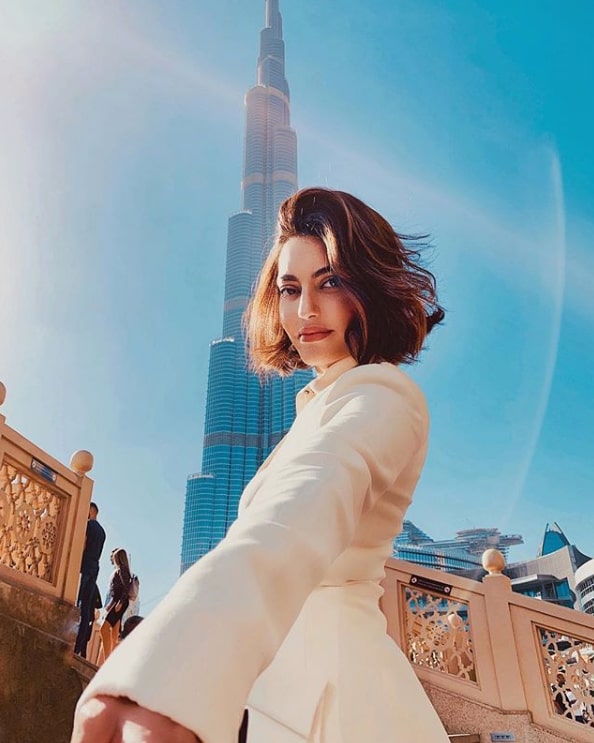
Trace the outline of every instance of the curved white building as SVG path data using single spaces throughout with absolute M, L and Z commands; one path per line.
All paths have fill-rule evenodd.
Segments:
M 584 613 L 594 614 L 594 559 L 591 559 L 576 570 L 575 575 L 576 592 L 581 609 Z

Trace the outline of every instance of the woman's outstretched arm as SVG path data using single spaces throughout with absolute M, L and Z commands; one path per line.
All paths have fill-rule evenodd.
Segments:
M 256 679 L 272 660 L 310 593 L 318 586 L 331 564 L 351 543 L 362 513 L 373 507 L 426 442 L 427 416 L 424 400 L 416 385 L 391 365 L 377 364 L 352 369 L 337 380 L 322 400 L 310 403 L 319 413 L 315 429 L 296 436 L 293 430 L 277 455 L 253 486 L 250 503 L 220 544 L 183 575 L 165 599 L 125 641 L 121 643 L 84 692 L 78 711 L 84 712 L 86 701 L 97 695 L 122 696 L 175 721 L 207 743 L 235 743 L 247 698 Z M 100 743 L 96 738 L 80 738 L 80 743 Z

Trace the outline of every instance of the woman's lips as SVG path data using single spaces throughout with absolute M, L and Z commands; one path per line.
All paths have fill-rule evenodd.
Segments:
M 299 333 L 299 340 L 303 343 L 308 343 L 318 341 L 323 339 L 329 336 L 332 332 L 332 330 L 324 329 L 317 329 L 313 330 L 309 330 Z

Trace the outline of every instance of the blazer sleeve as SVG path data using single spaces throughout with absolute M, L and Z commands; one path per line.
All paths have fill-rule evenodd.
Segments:
M 423 395 L 405 375 L 386 364 L 355 368 L 341 376 L 327 392 L 320 427 L 285 448 L 261 475 L 255 495 L 222 542 L 181 577 L 166 598 L 113 653 L 84 692 L 82 699 L 101 694 L 124 696 L 189 728 L 205 743 L 236 743 L 245 703 L 254 682 L 271 661 L 310 593 L 315 589 L 334 560 L 350 545 L 360 517 L 392 484 L 424 443 L 427 433 L 427 416 Z

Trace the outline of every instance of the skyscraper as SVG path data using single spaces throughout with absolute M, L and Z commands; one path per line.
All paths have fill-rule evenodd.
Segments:
M 472 571 L 482 569 L 481 557 L 484 551 L 490 548 L 499 549 L 507 559 L 509 546 L 524 543 L 521 535 L 504 535 L 496 528 L 475 528 L 458 531 L 453 539 L 435 541 L 409 520 L 404 520 L 401 533 L 394 539 L 393 550 L 393 557 L 447 572 Z
M 245 102 L 246 116 L 241 211 L 230 217 L 228 224 L 226 277 L 222 337 L 211 342 L 202 463 L 202 472 L 189 476 L 187 481 L 181 557 L 182 572 L 219 542 L 236 516 L 239 497 L 261 463 L 290 427 L 295 415 L 295 395 L 311 377 L 310 371 L 297 371 L 290 377 L 262 382 L 248 370 L 241 322 L 253 285 L 271 241 L 279 204 L 297 189 L 297 143 L 295 131 L 291 128 L 289 88 L 285 75 L 285 54 L 278 0 L 265 0 L 265 26 L 260 33 L 260 50 L 257 66 L 257 84 L 248 91 Z

